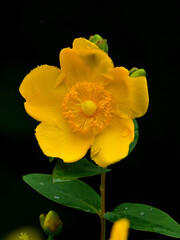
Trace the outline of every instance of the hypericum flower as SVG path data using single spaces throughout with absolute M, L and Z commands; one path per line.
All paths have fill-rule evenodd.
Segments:
M 73 48 L 64 48 L 60 53 L 60 61 L 61 69 L 53 66 L 43 65 L 36 68 L 29 73 L 24 79 L 20 87 L 20 92 L 26 100 L 25 107 L 27 113 L 37 120 L 41 122 L 36 129 L 36 137 L 41 148 L 45 155 L 63 159 L 66 163 L 75 162 L 83 157 L 91 147 L 91 159 L 101 166 L 106 167 L 126 157 L 128 153 L 130 143 L 134 140 L 134 128 L 133 119 L 141 116 L 146 113 L 148 106 L 148 91 L 146 77 L 142 76 L 138 77 L 130 77 L 127 69 L 123 67 L 114 67 L 113 63 L 108 55 L 93 43 L 83 38 L 76 38 L 73 43 Z
M 108 240 L 127 240 L 128 238 L 128 234 L 129 226 L 130 224 L 128 220 L 124 218 L 121 219 L 117 221 L 113 224 L 110 236 L 110 239 Z
M 29 240 L 29 235 L 26 233 L 21 233 L 19 237 L 19 239 L 24 240 Z

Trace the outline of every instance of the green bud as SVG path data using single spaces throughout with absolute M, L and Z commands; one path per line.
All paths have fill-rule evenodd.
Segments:
M 51 211 L 48 212 L 48 214 L 41 214 L 40 217 L 40 224 L 44 232 L 48 235 L 55 236 L 59 234 L 62 230 L 63 224 L 57 213 L 51 210 Z
M 139 69 L 135 67 L 133 67 L 129 72 L 129 76 L 135 78 L 136 77 L 145 76 L 146 78 L 146 71 L 143 69 Z
M 95 44 L 102 50 L 107 53 L 108 53 L 108 49 L 107 40 L 102 38 L 100 35 L 96 34 L 94 35 L 93 35 L 89 37 L 89 41 L 93 42 Z
M 134 68 L 131 68 L 129 72 L 129 76 L 131 76 L 133 72 L 137 71 L 139 69 L 136 67 L 132 67 Z

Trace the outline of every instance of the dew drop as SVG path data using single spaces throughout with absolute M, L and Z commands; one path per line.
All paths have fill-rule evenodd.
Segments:
M 86 209 L 87 212 L 91 212 L 91 210 L 90 209 Z
M 153 211 L 153 208 L 148 209 L 151 211 Z
M 141 212 L 140 215 L 143 216 L 144 214 L 144 212 Z
M 153 230 L 157 230 L 159 228 L 154 227 Z
M 60 197 L 55 195 L 54 197 L 55 199 L 59 199 Z
M 126 210 L 128 210 L 128 207 L 123 208 Z
M 45 184 L 42 182 L 38 183 L 43 186 Z
M 126 129 L 122 132 L 122 137 L 127 137 L 129 135 L 129 131 L 130 130 Z

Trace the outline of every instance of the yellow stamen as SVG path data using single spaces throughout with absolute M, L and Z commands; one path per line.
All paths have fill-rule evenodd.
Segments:
M 112 97 L 110 92 L 106 90 L 101 84 L 94 82 L 88 82 L 80 82 L 74 85 L 69 92 L 65 97 L 62 104 L 63 114 L 65 118 L 69 123 L 72 128 L 73 132 L 79 132 L 85 134 L 97 134 L 110 124 L 113 109 L 112 108 Z
M 83 111 L 86 115 L 91 116 L 95 114 L 93 113 L 95 113 L 97 109 L 97 105 L 91 100 L 86 100 L 88 101 L 83 102 L 81 106 L 81 107 Z

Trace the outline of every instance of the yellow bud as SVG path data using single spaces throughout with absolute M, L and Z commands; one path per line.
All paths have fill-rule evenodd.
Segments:
M 59 234 L 62 230 L 63 223 L 62 222 L 57 213 L 51 210 L 51 211 L 48 212 L 48 214 L 41 214 L 40 217 L 40 223 L 42 228 L 44 232 L 48 235 L 54 236 Z

